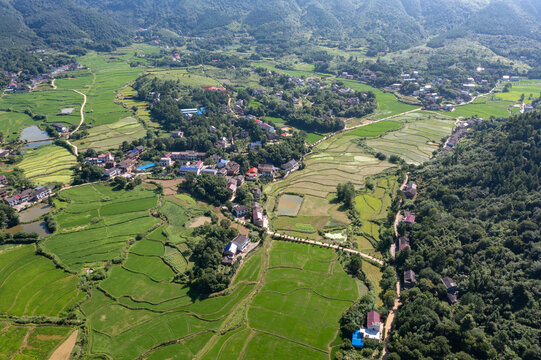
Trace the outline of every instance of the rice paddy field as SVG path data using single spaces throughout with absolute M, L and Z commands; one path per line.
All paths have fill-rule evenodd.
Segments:
M 12 112 L 0 111 L 0 123 L 2 127 L 2 131 L 6 140 L 13 141 L 19 139 L 20 131 L 26 127 L 34 125 L 39 122 L 33 120 L 30 116 L 24 113 L 18 112 Z
M 161 221 L 150 215 L 149 210 L 157 205 L 157 197 L 153 191 L 149 190 L 137 189 L 129 191 L 121 190 L 116 190 L 104 184 L 95 184 L 72 188 L 61 192 L 60 197 L 69 203 L 55 216 L 60 230 L 43 241 L 43 247 L 46 252 L 52 254 L 67 268 L 73 271 L 79 271 L 86 266 L 102 266 L 104 262 L 119 258 L 123 249 L 127 247 L 129 239 L 133 239 L 139 234 L 144 234 L 156 227 Z
M 100 151 L 114 149 L 118 148 L 124 141 L 130 142 L 136 139 L 143 138 L 146 134 L 146 130 L 140 122 L 133 117 L 128 117 L 119 120 L 113 123 L 101 125 L 89 129 L 89 135 L 75 144 L 83 150 L 90 148 Z
M 375 136 L 378 132 L 382 133 L 388 130 L 388 124 L 374 123 L 350 132 L 338 135 L 320 144 L 305 160 L 306 168 L 293 173 L 284 180 L 267 185 L 264 190 L 268 197 L 267 210 L 273 217 L 272 226 L 274 230 L 304 237 L 319 239 L 318 230 L 327 227 L 334 227 L 348 224 L 349 220 L 335 200 L 336 185 L 350 181 L 359 189 L 364 185 L 367 177 L 381 172 L 394 166 L 386 161 L 380 161 L 364 151 L 359 145 L 359 133 L 364 130 L 368 136 Z M 284 193 L 303 196 L 302 206 L 295 216 L 285 216 L 280 214 L 278 201 Z
M 231 286 L 231 291 L 227 294 L 203 300 L 191 300 L 182 287 L 169 283 L 154 284 L 143 293 L 139 289 L 145 280 L 136 276 L 135 272 L 115 272 L 115 268 L 112 275 L 82 308 L 89 318 L 91 354 L 106 354 L 115 358 L 132 358 L 140 356 L 150 359 L 290 359 L 294 356 L 300 359 L 328 359 L 338 335 L 339 319 L 343 311 L 359 297 L 362 285 L 343 271 L 333 250 L 283 242 L 272 242 L 252 255 L 239 271 Z M 151 303 L 157 290 L 164 300 L 159 303 Z M 156 252 L 148 253 L 157 256 Z
M 370 179 L 375 187 L 371 190 L 366 188 L 362 190 L 362 193 L 355 198 L 355 206 L 360 215 L 363 224 L 361 228 L 362 234 L 356 236 L 356 241 L 358 245 L 358 250 L 376 257 L 381 257 L 381 254 L 374 249 L 376 244 L 380 241 L 379 232 L 380 226 L 384 223 L 387 217 L 388 210 L 399 187 L 398 180 L 396 175 L 385 175 Z
M 69 78 L 57 79 L 56 82 L 57 89 L 76 89 L 87 95 L 87 103 L 85 109 L 85 122 L 93 126 L 114 123 L 121 119 L 131 116 L 133 113 L 116 102 L 117 91 L 122 88 L 129 82 L 134 81 L 143 70 L 130 67 L 126 60 L 127 53 L 130 52 L 130 48 L 123 48 L 109 56 L 106 56 L 92 52 L 78 60 L 86 68 L 75 73 Z M 79 115 L 77 110 L 74 114 Z M 130 54 L 133 56 L 133 49 Z
M 62 147 L 54 145 L 48 145 L 26 150 L 22 162 L 17 166 L 24 170 L 26 177 L 38 185 L 43 185 L 55 182 L 66 184 L 71 183 L 73 175 L 72 167 L 77 164 L 76 157 L 66 149 Z
M 56 123 L 62 123 L 68 125 L 76 125 L 80 122 L 79 110 L 83 101 L 82 96 L 68 89 L 50 90 L 7 95 L 0 97 L 0 110 L 4 112 L 9 109 L 13 113 L 2 114 L 0 120 L 6 119 L 8 120 L 13 116 L 13 120 L 11 120 L 10 132 L 18 132 L 28 125 L 35 125 L 39 124 L 38 122 L 30 123 L 29 119 L 23 116 L 25 110 L 30 110 L 33 114 L 46 116 L 46 120 L 40 122 L 49 124 Z M 63 108 L 75 108 L 71 114 L 62 114 Z M 20 114 L 15 117 L 16 113 Z
M 77 288 L 79 279 L 75 276 L 57 268 L 53 262 L 45 257 L 36 255 L 34 245 L 24 245 L 20 246 L 4 246 L 0 248 L 0 299 L 0 314 L 16 316 L 41 316 L 60 317 L 66 314 L 72 306 L 84 299 L 84 293 Z M 3 339 L 0 335 L 0 344 Z M 0 345 L 0 354 L 2 348 Z
M 5 321 L 0 321 L 0 359 L 34 359 L 36 360 L 47 359 L 58 345 L 67 337 L 71 330 L 69 327 L 53 326 L 20 325 Z
M 378 152 L 382 152 L 388 156 L 392 155 L 396 155 L 408 162 L 414 164 L 420 164 L 432 157 L 432 153 L 438 149 L 438 145 L 443 137 L 450 136 L 454 127 L 455 120 L 447 117 L 428 112 L 414 112 L 396 118 L 395 120 L 404 123 L 401 129 L 397 131 L 390 132 L 379 138 L 366 140 L 366 145 Z

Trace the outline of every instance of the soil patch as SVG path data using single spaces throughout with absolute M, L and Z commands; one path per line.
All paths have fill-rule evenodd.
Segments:
M 203 225 L 206 223 L 211 223 L 211 218 L 205 216 L 201 216 L 191 220 L 187 225 L 188 228 L 195 228 Z
M 53 353 L 49 359 L 50 360 L 69 360 L 72 351 L 76 343 L 77 338 L 78 334 L 78 330 L 75 330 Z
M 303 197 L 297 195 L 285 194 L 280 197 L 278 204 L 276 213 L 280 216 L 296 216 L 300 209 L 303 201 Z

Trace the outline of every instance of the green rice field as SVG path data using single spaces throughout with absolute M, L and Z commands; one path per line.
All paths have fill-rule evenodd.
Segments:
M 370 181 L 374 184 L 373 190 L 365 188 L 355 199 L 355 206 L 360 215 L 363 224 L 361 228 L 362 235 L 356 235 L 356 241 L 358 245 L 358 250 L 376 257 L 382 256 L 374 250 L 375 244 L 380 240 L 379 235 L 380 226 L 387 219 L 388 210 L 399 186 L 396 175 L 389 175 L 387 176 L 378 176 Z
M 108 150 L 117 148 L 125 141 L 131 142 L 136 139 L 142 138 L 146 135 L 146 131 L 142 124 L 136 119 L 132 117 L 129 117 L 118 120 L 117 122 L 108 124 L 101 125 L 94 127 L 89 130 L 89 135 L 75 144 L 83 150 L 90 148 L 100 151 Z
M 51 354 L 57 346 L 61 344 L 71 331 L 70 327 L 52 326 L 42 325 L 38 326 L 34 325 L 22 325 L 13 323 L 6 321 L 0 321 L 0 359 L 23 359 L 28 360 L 33 359 L 37 360 L 48 359 Z
M 24 113 L 18 112 L 12 112 L 0 111 L 0 122 L 4 136 L 8 141 L 13 141 L 19 139 L 20 135 L 20 131 L 26 127 L 34 125 L 39 124 L 39 122 L 35 121 L 28 115 Z
M 145 233 L 157 225 L 160 221 L 150 215 L 149 210 L 157 205 L 157 197 L 153 191 L 138 189 L 130 191 L 116 190 L 104 184 L 96 184 L 72 188 L 61 192 L 60 196 L 70 203 L 56 216 L 60 231 L 44 240 L 43 245 L 45 251 L 55 255 L 64 266 L 74 271 L 78 271 L 85 266 L 99 266 L 105 262 L 119 257 L 123 248 L 127 246 L 128 240 Z
M 388 156 L 392 155 L 396 155 L 403 159 L 408 163 L 419 164 L 429 159 L 434 151 L 438 149 L 438 144 L 442 138 L 451 135 L 456 120 L 426 112 L 416 112 L 400 116 L 395 119 L 404 123 L 403 127 L 397 131 L 390 132 L 380 138 L 367 140 L 366 144 L 378 152 L 382 152 Z
M 81 301 L 85 296 L 83 292 L 76 287 L 79 281 L 77 277 L 57 268 L 53 262 L 45 257 L 36 255 L 34 245 L 26 245 L 22 246 L 7 246 L 0 248 L 0 298 L 0 314 L 19 316 L 36 316 L 40 315 L 58 317 L 66 314 L 72 306 Z
M 77 164 L 76 157 L 66 149 L 62 147 L 54 145 L 48 145 L 26 150 L 23 161 L 17 166 L 25 171 L 25 176 L 36 184 L 41 185 L 56 182 L 64 184 L 71 183 L 73 175 L 72 167 Z
M 272 225 L 274 230 L 316 239 L 320 238 L 317 231 L 329 225 L 334 226 L 347 225 L 349 221 L 345 213 L 334 199 L 334 194 L 339 183 L 350 181 L 359 189 L 364 185 L 367 177 L 381 172 L 393 166 L 393 165 L 385 161 L 380 161 L 365 152 L 358 144 L 360 137 L 355 134 L 363 131 L 371 136 L 388 130 L 388 124 L 374 123 L 353 131 L 338 135 L 320 144 L 311 155 L 305 159 L 306 168 L 293 173 L 284 180 L 267 185 L 264 190 L 268 197 L 267 210 L 270 214 L 274 214 Z M 296 216 L 281 216 L 275 212 L 276 203 L 283 193 L 298 194 L 304 197 L 302 205 Z

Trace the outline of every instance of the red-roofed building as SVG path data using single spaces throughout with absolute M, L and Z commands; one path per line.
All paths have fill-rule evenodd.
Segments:
M 367 314 L 367 324 L 368 328 L 374 328 L 379 330 L 379 327 L 381 323 L 380 315 L 378 312 L 372 311 Z
M 401 251 L 405 248 L 407 247 L 410 248 L 410 243 L 409 238 L 403 236 L 399 238 L 399 251 Z
M 245 179 L 248 181 L 256 181 L 257 179 L 258 173 L 258 169 L 254 167 L 255 168 L 251 168 L 246 174 L 246 175 Z

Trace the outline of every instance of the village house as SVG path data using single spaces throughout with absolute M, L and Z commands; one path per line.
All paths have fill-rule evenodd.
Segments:
M 379 312 L 372 311 L 367 314 L 367 327 L 355 331 L 352 337 L 352 345 L 357 348 L 363 347 L 364 345 L 363 339 L 372 339 L 376 340 L 381 341 L 382 326 L 383 326 Z
M 408 248 L 410 248 L 410 243 L 409 238 L 406 237 L 406 236 L 403 236 L 399 237 L 398 245 L 399 251 L 401 251 L 407 247 Z
M 268 178 L 274 179 L 276 172 L 276 168 L 271 164 L 260 164 L 258 167 L 259 172 L 261 172 L 261 176 Z
M 227 138 L 223 137 L 216 143 L 216 146 L 223 148 L 221 149 L 226 149 L 230 147 L 231 145 Z
M 169 157 L 162 157 L 160 160 L 160 165 L 164 167 L 169 166 L 171 166 L 173 163 L 172 159 Z
M 68 132 L 69 128 L 64 125 L 56 123 L 52 125 L 55 130 L 60 133 L 64 133 Z
M 233 213 L 234 213 L 236 217 L 244 217 L 248 212 L 249 211 L 248 207 L 247 207 L 243 205 L 238 205 L 238 204 L 233 207 Z
M 252 168 L 247 172 L 245 177 L 246 181 L 256 181 L 258 177 L 258 169 L 254 167 L 255 168 Z
M 412 199 L 417 195 L 417 185 L 414 183 L 408 183 L 404 190 L 404 194 L 405 194 L 407 198 Z
M 237 188 L 237 186 L 235 182 L 233 181 L 234 182 L 229 181 L 226 187 L 226 188 L 234 193 L 236 192 Z
M 8 189 L 0 189 L 0 199 L 2 199 L 6 198 L 8 193 L 7 190 Z
M 180 138 L 184 137 L 184 132 L 182 131 L 172 131 L 171 134 L 172 137 L 175 138 Z
M 255 199 L 260 199 L 262 194 L 261 189 L 259 188 L 254 188 L 252 191 L 252 193 Z
M 118 168 L 114 167 L 106 170 L 104 176 L 106 178 L 111 179 L 122 174 L 122 170 Z
M 407 211 L 405 211 L 403 222 L 408 225 L 414 224 L 415 222 L 415 214 Z
M 458 295 L 458 290 L 457 283 L 450 278 L 449 277 L 445 277 L 441 279 L 441 280 L 445 287 L 446 287 L 448 299 L 451 304 L 454 304 L 459 300 L 457 299 Z
M 203 168 L 200 173 L 202 175 L 217 175 L 217 169 L 211 168 Z
M 233 161 L 231 161 L 226 164 L 225 169 L 227 170 L 227 174 L 228 176 L 232 176 L 238 174 L 240 170 L 240 165 L 237 163 Z
M 414 287 L 416 284 L 416 275 L 414 271 L 412 270 L 406 270 L 408 271 L 404 271 L 403 278 L 404 287 L 407 289 Z
M 197 161 L 196 163 L 192 164 L 181 165 L 179 171 L 181 176 L 184 176 L 189 173 L 195 173 L 195 175 L 199 175 L 200 174 L 203 167 L 203 162 L 201 161 Z
M 121 170 L 124 173 L 130 173 L 135 165 L 135 159 L 127 159 L 118 163 L 117 168 Z
M 262 145 L 261 141 L 255 141 L 257 142 L 253 142 L 248 145 L 249 149 L 253 151 L 257 151 L 257 150 L 261 149 Z
M 207 154 L 204 152 L 198 152 L 191 150 L 187 150 L 189 151 L 177 152 L 172 152 L 171 155 L 172 160 L 190 161 L 194 161 L 201 160 L 205 159 Z
M 8 185 L 8 180 L 6 176 L 5 175 L 1 175 L 3 176 L 0 176 L 0 185 Z
M 281 167 L 284 171 L 289 172 L 293 172 L 299 169 L 299 163 L 295 160 L 293 159 L 288 162 L 282 165 Z
M 107 153 L 106 153 L 98 155 L 98 161 L 102 163 L 107 163 L 105 162 L 110 161 L 114 160 L 114 156 L 109 152 Z
M 52 189 L 54 189 L 54 186 L 46 187 L 42 186 L 38 186 L 40 187 L 35 188 L 31 196 L 32 200 L 38 201 L 52 194 Z
M 268 222 L 259 203 L 258 202 L 254 202 L 254 204 L 252 208 L 252 221 L 254 225 L 259 227 L 264 228 L 268 227 Z
M 235 239 L 231 242 L 237 246 L 237 251 L 240 252 L 244 252 L 249 244 L 250 244 L 250 240 L 248 236 L 240 234 L 235 237 Z

